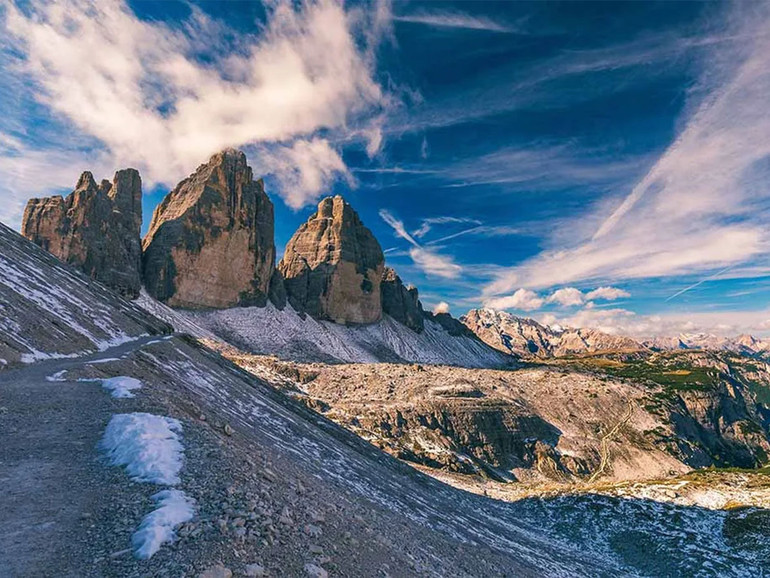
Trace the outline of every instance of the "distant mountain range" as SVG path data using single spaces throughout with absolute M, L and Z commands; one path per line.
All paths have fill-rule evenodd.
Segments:
M 663 337 L 640 341 L 626 336 L 615 335 L 589 328 L 568 328 L 544 325 L 530 318 L 519 317 L 506 312 L 489 309 L 473 309 L 459 319 L 483 341 L 495 349 L 524 358 L 545 358 L 616 351 L 642 351 L 697 350 L 728 351 L 746 355 L 760 355 L 770 351 L 770 340 L 764 340 L 745 334 L 734 337 L 723 337 L 705 333 L 684 333 L 677 336 Z

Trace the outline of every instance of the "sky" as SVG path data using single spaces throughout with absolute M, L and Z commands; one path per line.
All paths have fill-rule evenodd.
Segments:
M 276 242 L 279 252 L 322 197 L 342 193 L 381 242 L 388 264 L 419 289 L 423 305 L 461 315 L 472 307 L 492 307 L 552 324 L 589 327 L 641 337 L 691 332 L 770 334 L 770 4 L 759 2 L 347 2 L 149 2 L 62 0 L 50 3 L 0 0 L 0 219 L 17 230 L 27 198 L 70 192 L 83 169 L 107 179 L 119 168 L 136 167 L 143 177 L 145 230 L 154 207 L 177 182 L 223 147 L 240 147 L 264 182 L 276 208 Z

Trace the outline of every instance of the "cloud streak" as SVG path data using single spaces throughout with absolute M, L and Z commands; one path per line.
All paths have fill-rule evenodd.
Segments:
M 480 16 L 475 16 L 460 12 L 438 11 L 420 11 L 410 14 L 405 14 L 394 17 L 395 22 L 412 23 L 441 28 L 458 29 L 505 33 L 516 32 L 514 28 L 486 17 Z
M 462 272 L 462 267 L 454 262 L 451 257 L 440 254 L 434 250 L 428 249 L 424 247 L 416 240 L 414 236 L 407 231 L 403 222 L 385 209 L 381 209 L 379 213 L 382 219 L 393 229 L 396 236 L 402 238 L 412 245 L 409 250 L 409 255 L 417 267 L 427 274 L 449 279 L 456 279 Z
M 766 96 L 770 90 L 770 13 L 765 5 L 744 14 L 733 50 L 715 54 L 704 74 L 705 79 L 720 78 L 721 82 L 703 97 L 686 121 L 678 137 L 619 205 L 601 221 L 592 238 L 576 246 L 551 249 L 511 269 L 485 288 L 486 296 L 509 292 L 518 287 L 541 288 L 588 280 L 650 278 L 711 271 L 744 263 L 768 252 L 766 216 L 759 208 L 762 200 L 770 198 L 770 190 L 766 185 L 770 177 L 766 162 L 770 155 L 770 116 L 767 112 Z M 595 220 L 597 215 L 583 215 L 576 223 Z

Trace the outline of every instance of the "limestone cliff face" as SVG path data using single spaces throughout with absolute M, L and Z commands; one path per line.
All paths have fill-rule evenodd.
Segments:
M 252 172 L 242 152 L 229 149 L 215 155 L 169 193 L 155 211 L 147 235 L 143 241 L 144 251 L 143 261 L 145 287 L 151 295 L 171 306 L 193 308 L 224 308 L 239 305 L 266 305 L 275 262 L 273 205 L 265 193 L 262 180 L 254 181 Z
M 397 273 L 391 267 L 386 267 L 383 276 L 381 284 L 381 292 L 383 313 L 387 314 L 399 322 L 419 333 L 424 330 L 424 315 L 419 299 L 417 287 L 406 287 Z
M 140 231 L 142 219 L 141 201 L 142 197 L 141 180 L 137 171 L 131 168 L 116 172 L 112 183 L 106 180 L 97 185 L 91 172 L 83 172 L 73 192 L 65 198 L 58 196 L 30 200 L 26 207 L 22 223 L 22 234 L 60 259 L 78 267 L 91 277 L 130 297 L 138 296 L 141 286 L 141 248 Z
M 339 196 L 322 200 L 316 213 L 298 229 L 289 242 L 278 269 L 283 278 L 288 300 L 295 309 L 320 319 L 325 319 L 344 324 L 362 324 L 373 323 L 381 319 L 382 309 L 380 288 L 384 269 L 384 258 L 380 245 L 370 231 L 365 227 L 352 207 Z

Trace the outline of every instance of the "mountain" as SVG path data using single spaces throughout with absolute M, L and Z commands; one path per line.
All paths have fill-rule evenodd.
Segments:
M 174 188 L 156 208 L 147 234 L 143 241 L 144 285 L 151 296 L 172 306 L 195 308 L 222 308 L 240 305 L 264 305 L 267 301 L 275 264 L 274 225 L 273 205 L 266 194 L 262 180 L 255 180 L 243 152 L 228 149 L 213 156 Z
M 317 211 L 297 230 L 288 243 L 278 269 L 282 276 L 288 300 L 295 310 L 305 312 L 317 319 L 326 319 L 341 324 L 365 324 L 378 322 L 382 316 L 380 287 L 384 269 L 384 258 L 381 247 L 371 232 L 364 226 L 356 212 L 340 195 L 323 199 L 319 204 Z
M 396 576 L 562 576 L 760 575 L 767 556 L 761 539 L 762 509 L 720 510 L 617 496 L 547 494 L 508 502 L 461 491 L 425 475 L 386 454 L 198 342 L 178 334 L 162 335 L 168 326 L 6 228 L 0 226 L 0 293 L 2 305 L 0 383 L 2 444 L 0 450 L 0 573 L 5 576 L 72 575 L 87 577 L 274 575 L 305 576 L 386 574 Z M 392 400 L 409 391 L 408 379 L 425 372 L 435 395 L 458 404 L 473 399 L 473 388 L 447 367 L 426 372 L 400 365 L 383 367 L 370 377 L 349 373 L 340 392 L 367 388 L 378 412 L 380 399 Z M 542 392 L 557 386 L 567 395 L 574 395 L 574 384 L 564 371 L 554 371 Z M 509 438 L 493 437 L 478 446 L 479 459 L 492 459 Z M 319 377 L 315 394 L 332 396 L 334 373 Z M 595 421 L 625 419 L 618 404 L 598 413 Z M 521 385 L 505 386 L 508 393 L 529 387 L 534 375 L 510 373 Z M 408 429 L 394 412 L 394 427 L 423 432 L 411 414 L 403 416 Z M 589 432 L 592 424 L 572 417 L 566 404 L 560 417 Z M 497 373 L 477 385 L 484 395 L 494 392 Z M 531 431 L 538 431 L 522 411 L 520 423 Z M 540 452 L 543 467 L 549 464 L 547 447 Z M 553 427 L 540 424 L 550 435 L 560 435 Z M 458 430 L 455 444 L 463 441 L 464 430 Z M 491 402 L 486 415 L 497 415 Z M 159 310 L 174 311 L 156 301 Z
M 155 210 L 146 236 L 139 246 L 141 182 L 135 170 L 118 171 L 114 183 L 95 184 L 90 173 L 84 173 L 74 192 L 65 200 L 60 197 L 30 201 L 24 221 L 23 235 L 95 278 L 136 299 L 142 282 L 147 294 L 141 301 L 156 311 L 158 302 L 178 309 L 206 311 L 198 321 L 212 331 L 234 339 L 248 351 L 296 357 L 301 360 L 422 362 L 485 367 L 508 365 L 512 360 L 488 347 L 449 314 L 434 315 L 423 310 L 416 287 L 406 287 L 394 269 L 386 267 L 381 246 L 353 208 L 340 195 L 322 199 L 316 212 L 292 235 L 279 265 L 275 266 L 274 211 L 262 180 L 255 180 L 244 153 L 229 148 L 216 154 L 168 193 Z M 117 253 L 120 247 L 133 247 L 130 260 Z M 266 330 L 254 332 L 249 324 L 260 323 Z
M 727 351 L 745 355 L 761 355 L 770 350 L 770 342 L 762 340 L 750 335 L 744 334 L 733 337 L 727 337 L 704 333 L 683 333 L 675 337 L 659 337 L 645 341 L 644 345 L 650 349 L 662 351 L 667 350 L 689 350 L 693 349 L 715 351 Z
M 142 192 L 140 175 L 135 169 L 124 169 L 116 172 L 112 183 L 104 179 L 98 186 L 90 172 L 83 172 L 74 190 L 65 198 L 58 196 L 29 200 L 25 210 L 22 223 L 22 234 L 63 261 L 76 265 L 87 274 L 129 297 L 137 297 L 141 287 L 141 249 L 140 232 L 142 220 Z
M 646 349 L 643 345 L 628 337 L 611 335 L 594 329 L 568 328 L 557 328 L 545 326 L 531 319 L 518 317 L 505 312 L 488 309 L 473 309 L 459 319 L 483 341 L 497 350 L 523 357 L 546 358 L 578 354 L 617 351 L 634 351 Z

